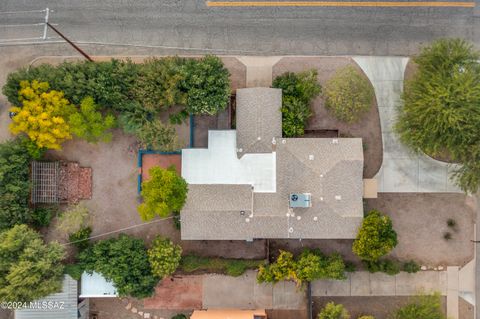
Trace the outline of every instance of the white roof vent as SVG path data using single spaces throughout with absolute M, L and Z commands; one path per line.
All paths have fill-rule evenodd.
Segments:
M 335 199 L 337 200 L 341 200 L 342 199 L 341 195 L 335 195 Z
M 288 230 L 289 233 L 293 233 L 294 230 L 293 227 L 290 227 Z
M 276 145 L 276 139 L 274 138 L 272 138 L 272 144 L 275 145 Z
M 313 218 L 314 221 L 318 221 L 318 217 L 316 216 L 314 217 Z
M 297 220 L 301 220 L 301 216 L 297 216 Z
M 246 218 L 245 221 L 247 223 L 251 222 L 250 221 L 250 218 Z
M 260 141 L 261 139 L 260 135 L 258 138 L 257 136 L 257 140 Z
M 339 142 L 339 140 L 337 139 L 332 139 L 332 144 L 338 144 Z
M 286 139 L 282 139 L 282 144 L 286 144 Z
M 241 153 L 242 152 L 244 151 L 242 150 L 244 149 L 240 148 L 236 150 Z
M 309 160 L 314 160 L 314 155 L 309 155 Z

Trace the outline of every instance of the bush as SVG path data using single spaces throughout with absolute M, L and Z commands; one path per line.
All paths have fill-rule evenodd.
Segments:
M 378 272 L 382 272 L 387 274 L 390 275 L 395 275 L 399 273 L 400 271 L 400 265 L 397 261 L 393 260 L 385 259 L 387 260 L 367 261 L 364 262 L 367 267 L 367 270 L 372 273 Z
M 397 244 L 397 235 L 393 228 L 392 222 L 390 218 L 376 210 L 371 210 L 363 220 L 362 225 L 353 244 L 353 252 L 363 260 L 370 261 L 376 261 L 381 257 L 389 253 Z
M 179 245 L 174 245 L 170 239 L 165 239 L 158 236 L 153 242 L 151 248 L 147 252 L 150 263 L 152 267 L 152 273 L 162 279 L 174 273 L 179 265 L 181 257 L 182 249 Z
M 145 298 L 151 296 L 158 279 L 152 272 L 147 253 L 143 240 L 134 238 L 123 234 L 116 238 L 98 241 L 92 246 L 81 252 L 78 257 L 81 267 L 85 269 L 88 273 L 97 272 L 103 275 L 107 280 L 111 280 L 117 289 L 120 296 L 131 296 L 137 298 Z
M 441 302 L 441 297 L 439 293 L 435 293 L 428 295 L 422 294 L 411 298 L 409 303 L 393 312 L 392 319 L 413 319 L 411 318 L 420 319 L 446 319 L 446 316 L 443 314 Z
M 183 314 L 177 314 L 170 319 L 187 319 L 187 316 Z
M 478 106 L 480 102 L 480 72 L 479 53 L 475 51 L 472 45 L 461 39 L 442 39 L 434 41 L 430 46 L 424 48 L 414 61 L 418 66 L 418 70 L 412 80 L 406 82 L 404 93 L 402 97 L 403 105 L 399 112 L 395 128 L 402 142 L 416 152 L 424 152 L 432 156 L 447 154 L 451 160 L 463 164 L 452 176 L 459 187 L 465 191 L 474 193 L 480 184 L 480 167 L 479 163 L 480 155 L 479 145 L 480 139 L 480 110 Z
M 329 80 L 325 88 L 324 94 L 325 96 L 325 107 L 332 112 L 335 117 L 340 120 L 349 123 L 357 122 L 371 107 L 374 96 L 374 91 L 368 79 L 360 73 L 357 69 L 352 66 L 348 66 L 337 71 L 333 78 Z
M 143 148 L 153 150 L 166 152 L 177 151 L 180 147 L 175 128 L 171 126 L 163 124 L 161 120 L 157 119 L 145 122 L 142 127 L 139 128 L 136 133 L 138 139 L 142 145 Z
M 330 302 L 326 304 L 326 305 L 320 312 L 318 315 L 318 319 L 350 319 L 350 316 L 348 312 L 344 307 L 344 306 L 340 304 L 335 304 L 334 302 Z
M 53 217 L 53 212 L 51 208 L 43 207 L 37 207 L 31 211 L 30 218 L 30 224 L 31 224 L 36 227 L 45 227 L 49 226 L 51 221 Z
M 285 251 L 281 251 L 275 262 L 268 265 L 260 265 L 257 277 L 257 282 L 268 282 L 275 283 L 284 280 L 294 280 L 299 286 L 304 282 L 310 282 L 319 279 L 334 279 L 341 280 L 346 279 L 345 274 L 345 265 L 340 255 L 336 253 L 326 256 L 318 250 L 313 250 L 305 249 L 296 261 L 292 253 Z
M 77 264 L 66 264 L 64 268 L 64 274 L 66 274 L 70 275 L 73 279 L 79 281 L 81 280 L 81 276 L 84 270 L 81 265 Z
M 191 59 L 187 60 L 185 73 L 186 75 L 182 88 L 187 94 L 186 110 L 188 114 L 201 115 L 214 115 L 226 108 L 229 102 L 231 92 L 230 85 L 229 72 L 224 66 L 220 58 L 212 55 L 207 55 L 202 58 L 197 60 Z
M 363 315 L 357 318 L 358 319 L 375 319 L 375 317 L 370 315 Z
M 9 228 L 18 224 L 23 224 L 31 221 L 31 215 L 32 211 L 29 207 L 30 191 L 31 183 L 29 179 L 29 168 L 31 157 L 22 139 L 18 138 L 0 144 L 0 230 Z
M 310 106 L 313 99 L 321 93 L 321 87 L 317 80 L 317 71 L 313 69 L 308 71 L 297 73 L 287 72 L 275 78 L 272 85 L 275 88 L 282 89 L 282 126 L 283 136 L 288 137 L 302 136 L 304 133 L 304 129 L 308 119 L 313 115 Z
M 150 176 L 149 180 L 142 183 L 142 189 L 141 194 L 145 202 L 138 206 L 138 211 L 143 221 L 152 219 L 157 215 L 161 217 L 166 217 L 174 211 L 180 211 L 185 203 L 188 189 L 187 187 L 187 183 L 176 171 L 174 166 L 172 166 L 167 169 L 163 169 L 160 167 L 152 167 L 149 172 Z
M 91 234 L 92 230 L 90 227 L 84 227 L 79 230 L 69 235 L 69 242 L 73 244 L 80 251 L 84 250 L 90 246 L 89 238 Z
M 64 257 L 64 250 L 62 246 L 56 242 L 45 244 L 42 239 L 40 234 L 25 225 L 17 225 L 0 233 L 0 254 L 1 258 L 0 267 L 0 300 L 4 301 L 25 302 L 29 302 L 60 291 L 62 286 L 63 268 L 61 261 Z
M 421 268 L 415 261 L 411 260 L 403 264 L 403 271 L 407 272 L 408 273 L 414 273 L 418 272 Z
M 355 264 L 349 261 L 345 261 L 345 271 L 348 272 L 354 272 L 356 271 L 356 267 Z
M 78 204 L 70 207 L 59 216 L 56 228 L 58 231 L 66 235 L 69 235 L 80 231 L 80 230 L 88 227 L 90 223 L 90 218 L 88 209 L 84 205 Z
M 185 272 L 189 273 L 199 271 L 215 272 L 224 273 L 230 276 L 236 277 L 241 275 L 248 269 L 253 269 L 257 268 L 263 261 L 255 260 L 243 260 L 235 259 L 213 258 L 195 256 L 191 255 L 188 255 L 181 258 L 180 269 Z

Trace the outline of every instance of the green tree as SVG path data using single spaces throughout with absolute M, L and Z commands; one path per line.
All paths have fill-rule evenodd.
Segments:
M 29 207 L 30 188 L 31 186 L 29 174 L 29 169 L 31 157 L 22 138 L 17 138 L 0 144 L 0 230 L 5 229 L 17 224 L 29 223 L 31 211 Z
M 145 122 L 142 127 L 139 128 L 136 133 L 138 139 L 144 148 L 153 150 L 166 152 L 175 151 L 180 148 L 180 142 L 179 144 L 175 128 L 173 126 L 164 124 L 160 119 L 153 119 L 155 120 Z
M 360 73 L 357 69 L 352 66 L 347 66 L 337 71 L 334 76 L 330 79 L 325 87 L 324 93 L 325 97 L 325 107 L 332 112 L 335 117 L 340 120 L 349 123 L 357 122 L 371 107 L 374 96 L 374 91 L 368 79 Z
M 308 120 L 313 115 L 310 105 L 313 99 L 317 97 L 321 92 L 321 87 L 317 80 L 317 71 L 314 69 L 298 73 L 287 72 L 275 78 L 271 87 L 282 89 L 282 126 L 283 136 L 289 137 L 303 136 L 305 126 Z
M 363 315 L 357 318 L 358 319 L 375 319 L 375 317 L 370 315 Z
M 412 298 L 408 304 L 398 309 L 393 313 L 392 318 L 395 319 L 409 319 L 413 318 L 418 319 L 444 319 L 447 317 L 443 314 L 441 302 L 441 297 L 439 293 L 435 293 L 433 294 L 421 294 Z
M 64 256 L 64 249 L 57 243 L 53 243 L 45 244 L 39 234 L 25 225 L 17 225 L 10 229 L 0 232 L 0 300 L 5 301 L 14 301 L 29 302 L 46 296 L 61 290 L 63 275 L 63 268 L 61 261 Z
M 335 304 L 334 302 L 330 302 L 326 304 L 326 305 L 320 312 L 318 315 L 318 319 L 350 319 L 350 316 L 348 312 L 344 307 L 344 306 L 340 304 Z
M 190 114 L 198 115 L 202 114 L 207 115 L 214 115 L 226 108 L 229 102 L 231 92 L 229 75 L 229 71 L 225 68 L 221 59 L 213 55 L 207 55 L 199 60 L 189 59 L 186 64 L 186 77 L 182 85 L 182 90 L 187 93 L 186 111 Z
M 174 273 L 178 267 L 180 263 L 182 250 L 181 246 L 173 244 L 170 239 L 166 239 L 161 237 L 157 237 L 153 242 L 151 247 L 148 251 L 148 255 L 149 261 L 152 267 L 152 273 L 162 279 Z
M 176 171 L 174 166 L 172 166 L 167 169 L 163 169 L 160 167 L 152 167 L 149 172 L 150 176 L 149 180 L 142 183 L 142 189 L 141 194 L 143 198 L 144 202 L 138 206 L 138 212 L 143 220 L 149 220 L 153 218 L 157 215 L 161 217 L 165 217 L 169 215 L 174 211 L 180 211 L 185 203 L 188 190 L 187 183 Z
M 99 141 L 108 142 L 111 140 L 112 136 L 111 132 L 106 132 L 115 126 L 115 118 L 113 115 L 109 114 L 104 117 L 100 111 L 98 111 L 98 107 L 94 102 L 93 97 L 87 97 L 82 100 L 78 111 L 69 116 L 68 123 L 71 127 L 71 132 L 78 137 L 86 140 L 86 141 L 95 143 Z
M 144 298 L 152 295 L 154 287 L 159 280 L 153 274 L 148 258 L 147 252 L 143 240 L 134 238 L 124 234 L 116 238 L 98 241 L 92 246 L 81 252 L 78 257 L 80 265 L 88 272 L 97 272 L 103 275 L 107 279 L 112 281 L 121 296 L 131 296 L 137 298 Z
M 381 257 L 389 253 L 397 244 L 397 235 L 393 228 L 392 222 L 390 218 L 376 210 L 371 210 L 363 220 L 362 225 L 353 244 L 353 252 L 363 260 L 375 262 Z
M 472 45 L 461 39 L 440 39 L 425 47 L 414 60 L 418 68 L 413 78 L 405 83 L 405 90 L 402 96 L 403 106 L 400 108 L 395 128 L 402 142 L 416 152 L 424 152 L 432 156 L 447 155 L 453 161 L 459 162 L 465 166 L 459 170 L 452 176 L 460 187 L 466 192 L 475 192 L 480 184 L 478 162 L 480 158 L 479 144 L 480 140 L 480 73 L 479 53 L 473 49 Z

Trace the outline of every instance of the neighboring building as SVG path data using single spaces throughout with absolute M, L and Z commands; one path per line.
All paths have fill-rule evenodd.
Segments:
M 267 319 L 267 316 L 265 310 L 239 310 L 231 309 L 217 310 L 212 310 L 195 310 L 189 319 Z
M 258 238 L 282 238 L 325 239 L 354 238 L 363 217 L 363 154 L 362 139 L 355 138 L 282 138 L 281 121 L 281 90 L 268 88 L 237 89 L 236 130 L 209 131 L 209 149 L 183 149 L 182 154 L 182 175 L 190 185 L 186 204 L 181 212 L 181 235 L 183 240 L 252 240 Z
M 88 318 L 88 302 L 84 302 L 78 303 L 77 288 L 77 282 L 68 275 L 65 275 L 61 292 L 50 295 L 34 302 L 36 306 L 28 309 L 15 310 L 15 319 L 69 319 Z

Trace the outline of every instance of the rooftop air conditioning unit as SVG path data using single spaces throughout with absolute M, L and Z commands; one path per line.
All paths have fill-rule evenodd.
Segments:
M 292 208 L 307 208 L 312 206 L 311 203 L 311 194 L 309 193 L 292 193 L 294 194 L 290 194 L 290 198 L 289 200 L 291 209 Z

